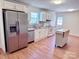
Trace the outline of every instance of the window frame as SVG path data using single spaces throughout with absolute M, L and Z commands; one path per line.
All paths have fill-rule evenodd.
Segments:
M 64 18 L 63 16 L 58 16 L 56 18 L 56 26 L 63 26 Z M 58 20 L 59 17 L 62 17 L 62 25 L 59 25 L 57 24 Z
M 29 24 L 31 25 L 38 24 L 38 23 L 40 20 L 40 13 L 38 12 L 31 12 L 30 15 L 30 19 Z M 35 20 L 32 20 L 32 13 L 37 13 L 39 15 L 37 16 L 38 18 L 37 20 L 36 23 L 33 23 L 31 22 Z

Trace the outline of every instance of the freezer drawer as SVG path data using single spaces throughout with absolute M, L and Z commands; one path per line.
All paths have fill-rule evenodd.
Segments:
M 16 35 L 14 36 L 12 36 L 8 37 L 7 42 L 7 50 L 8 52 L 12 52 L 18 50 L 18 36 Z

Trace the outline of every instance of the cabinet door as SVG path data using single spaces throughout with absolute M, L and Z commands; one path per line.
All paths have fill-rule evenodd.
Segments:
M 35 36 L 34 41 L 36 42 L 40 40 L 39 31 L 40 30 L 35 30 Z
M 43 39 L 44 35 L 42 34 L 44 34 L 44 30 L 43 29 L 39 29 L 39 33 L 40 39 L 39 37 L 40 40 Z
M 28 6 L 24 6 L 23 12 L 24 11 L 26 13 L 30 12 L 29 11 Z
M 4 9 L 8 9 L 15 10 L 16 4 L 11 2 L 5 1 L 4 2 L 3 7 Z
M 20 4 L 16 4 L 16 10 L 20 11 L 24 11 L 24 7 L 26 6 Z
M 41 12 L 41 13 L 40 17 L 41 15 L 41 21 L 46 21 L 46 16 L 47 18 L 46 13 L 47 12 Z
M 52 15 L 49 11 L 47 14 L 47 20 L 51 20 L 51 16 L 52 18 L 51 14 Z
M 44 29 L 43 34 L 43 38 L 47 38 L 48 30 L 46 29 Z
M 18 11 L 18 15 L 19 27 L 19 48 L 22 48 L 27 46 L 28 38 L 28 31 L 27 33 L 28 29 L 27 31 L 28 27 L 28 25 L 27 14 L 19 12 Z

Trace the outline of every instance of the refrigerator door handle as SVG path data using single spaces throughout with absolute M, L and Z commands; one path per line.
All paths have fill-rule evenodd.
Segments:
M 20 22 L 16 21 L 16 33 L 19 34 L 19 23 Z

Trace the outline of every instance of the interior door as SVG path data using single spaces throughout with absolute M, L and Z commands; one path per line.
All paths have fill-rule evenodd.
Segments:
M 16 23 L 17 19 L 17 12 L 11 11 L 5 11 L 5 21 L 6 33 L 6 38 L 7 50 L 8 52 L 12 52 L 18 49 L 18 37 L 16 33 L 17 31 Z
M 19 48 L 22 48 L 27 46 L 28 38 L 28 33 L 27 31 L 28 27 L 27 29 L 28 25 L 27 14 L 26 14 L 22 12 L 18 12 L 18 16 L 19 26 Z

